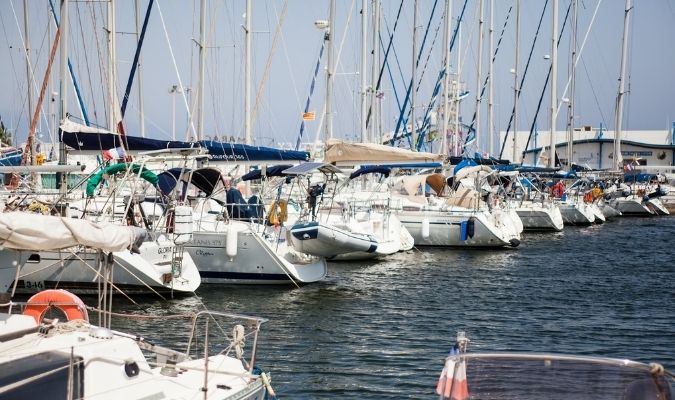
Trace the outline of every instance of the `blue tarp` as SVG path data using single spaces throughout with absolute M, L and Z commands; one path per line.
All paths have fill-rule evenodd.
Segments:
M 364 166 L 355 171 L 350 175 L 349 179 L 354 179 L 362 175 L 372 173 L 379 173 L 385 176 L 383 177 L 388 177 L 390 173 L 392 168 L 388 166 Z

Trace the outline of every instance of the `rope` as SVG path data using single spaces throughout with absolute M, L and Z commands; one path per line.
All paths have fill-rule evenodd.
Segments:
M 138 314 L 118 313 L 106 310 L 91 306 L 86 306 L 87 310 L 90 311 L 99 312 L 107 315 L 112 316 L 131 319 L 136 320 L 146 320 L 169 319 L 189 319 L 194 318 L 196 313 L 175 314 L 169 315 L 144 315 Z
M 256 94 L 256 100 L 251 115 L 251 120 L 253 124 L 256 119 L 257 113 L 261 100 L 263 91 L 270 72 L 272 61 L 278 42 L 278 40 L 281 35 L 281 29 L 283 25 L 287 11 L 288 5 L 288 0 L 285 0 L 283 6 L 275 31 L 270 50 L 269 50 L 264 72 Z
M 231 347 L 235 350 L 236 358 L 240 359 L 242 358 L 245 344 L 245 330 L 243 326 L 238 324 L 233 327 L 232 332 L 232 338 Z

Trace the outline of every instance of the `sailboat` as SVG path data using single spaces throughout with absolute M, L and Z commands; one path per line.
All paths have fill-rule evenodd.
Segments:
M 20 274 L 23 265 L 19 262 L 0 264 L 0 284 L 5 310 L 0 315 L 0 392 L 3 398 L 97 398 L 102 399 L 175 397 L 180 398 L 258 399 L 274 394 L 266 374 L 255 368 L 257 340 L 261 325 L 267 320 L 260 318 L 202 310 L 193 316 L 186 351 L 182 352 L 154 344 L 142 336 L 111 329 L 110 282 L 102 282 L 98 294 L 98 308 L 90 308 L 77 296 L 65 290 L 45 290 L 33 296 L 24 304 L 12 301 L 14 275 Z M 0 217 L 0 241 L 3 253 L 12 254 L 19 260 L 34 252 L 57 252 L 76 247 L 88 248 L 101 270 L 112 273 L 112 254 L 134 249 L 147 231 L 139 228 L 96 224 L 86 220 L 18 213 L 2 213 Z M 214 349 L 208 322 L 218 330 L 219 344 L 225 337 L 225 345 L 221 352 Z M 89 316 L 91 310 L 98 315 L 98 323 L 94 323 Z M 245 350 L 245 341 L 253 342 L 249 351 Z M 227 326 L 231 335 L 222 330 Z
M 328 269 L 324 258 L 307 255 L 295 250 L 287 240 L 284 226 L 277 227 L 267 223 L 270 218 L 265 218 L 263 205 L 259 196 L 252 196 L 247 203 L 237 189 L 228 185 L 220 170 L 210 167 L 193 169 L 179 168 L 170 169 L 160 174 L 162 192 L 167 194 L 178 193 L 183 203 L 190 206 L 193 228 L 191 241 L 185 244 L 185 249 L 195 261 L 204 283 L 271 284 L 305 284 L 323 280 Z M 194 193 L 196 188 L 199 196 L 188 196 L 187 193 Z

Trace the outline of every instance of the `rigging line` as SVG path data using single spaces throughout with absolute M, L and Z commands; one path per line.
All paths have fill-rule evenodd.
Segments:
M 601 116 L 602 122 L 605 126 L 609 126 L 607 123 L 596 92 L 595 88 L 589 74 L 585 60 L 582 60 L 582 65 L 588 79 L 590 88 L 594 98 L 596 105 L 597 106 Z
M 72 85 L 74 86 L 75 95 L 77 96 L 79 110 L 83 119 L 84 119 L 86 125 L 90 127 L 90 122 L 82 96 L 77 80 L 75 76 L 70 57 L 68 57 L 67 63 Z M 59 21 L 56 15 L 55 9 L 53 4 L 53 0 L 49 0 L 50 2 L 50 7 L 55 25 L 58 29 L 59 25 Z M 63 80 L 68 78 L 62 77 Z M 73 38 L 70 39 L 73 40 Z
M 542 24 L 545 13 L 549 0 L 546 0 L 540 18 L 533 40 L 528 57 L 519 85 L 520 89 L 517 94 L 517 99 L 519 99 L 523 91 L 522 90 L 523 84 L 527 75 L 532 57 Z M 507 125 L 506 131 L 499 155 L 500 160 L 502 157 L 506 142 L 508 138 L 508 134 L 515 115 L 516 104 L 514 104 L 512 110 L 511 115 L 509 121 Z
M 422 131 L 424 135 L 425 129 L 425 122 L 427 125 L 427 129 L 430 125 L 431 118 L 430 113 L 433 108 L 436 101 L 440 92 L 442 82 L 445 75 L 449 71 L 445 71 L 445 66 L 440 71 L 433 91 L 432 96 L 429 107 L 428 107 L 423 120 Z M 455 41 L 458 34 L 459 28 L 465 12 L 468 1 L 469 0 L 465 0 L 462 10 L 458 19 L 457 26 L 454 30 L 447 52 L 450 52 L 454 47 Z M 467 56 L 462 59 L 466 60 Z
M 309 94 L 307 98 L 304 110 L 304 114 L 309 111 L 310 101 L 314 91 L 317 76 L 319 71 L 320 65 L 324 50 L 325 46 L 325 40 L 321 39 L 322 43 L 315 67 L 314 73 L 311 81 Z M 298 150 L 301 142 L 305 127 L 305 119 L 303 118 L 300 128 L 299 135 L 296 142 L 295 150 Z
M 284 0 L 283 6 L 277 24 L 268 56 L 262 78 L 257 90 L 255 103 L 252 111 L 251 120 L 253 125 L 256 119 L 262 96 L 262 93 L 270 73 L 272 63 L 272 59 L 278 44 L 278 41 L 281 35 L 281 30 L 287 13 L 288 5 L 288 0 Z
M 124 134 L 123 122 L 125 114 L 136 71 L 139 63 L 140 54 L 142 49 L 152 7 L 154 0 L 149 0 L 140 34 L 133 59 L 129 76 L 125 90 L 121 107 L 121 118 L 118 124 L 118 129 L 120 133 Z
M 544 86 L 541 92 L 538 104 L 536 110 L 534 114 L 534 118 L 530 130 L 530 134 L 528 135 L 528 139 L 525 146 L 523 150 L 523 157 L 529 145 L 530 140 L 535 129 L 538 116 L 544 96 L 547 87 L 549 82 L 552 68 L 552 63 L 549 67 L 547 75 Z M 558 47 L 560 46 L 561 38 L 565 30 L 571 8 L 572 2 L 569 3 L 566 14 L 559 34 L 557 43 Z
M 391 71 L 391 66 L 388 59 L 386 59 L 387 67 L 394 92 L 396 98 L 398 110 L 399 113 L 403 113 L 403 107 L 400 101 L 400 99 L 396 90 L 394 80 Z M 405 77 L 404 77 L 400 61 L 395 46 L 392 49 L 397 66 L 400 77 L 403 87 L 405 87 L 406 83 Z M 409 133 L 407 127 L 407 119 L 403 125 L 403 130 L 402 134 L 401 139 L 404 137 L 408 138 L 408 144 L 411 145 L 412 143 L 409 137 Z M 394 135 L 389 143 L 393 146 L 398 138 Z M 384 20 L 386 28 L 389 34 L 388 23 L 385 16 Z M 381 36 L 379 41 L 383 42 L 382 41 Z
M 84 55 L 85 63 L 87 67 L 87 77 L 90 89 L 95 87 L 92 82 L 91 71 L 89 67 L 90 63 L 89 64 L 88 53 L 85 49 Z M 79 22 L 80 33 L 83 43 L 83 47 L 85 40 L 85 36 L 82 23 L 82 18 L 80 12 L 80 4 L 76 5 L 77 18 Z M 91 89 L 89 92 L 91 104 L 94 104 L 93 111 L 94 115 L 97 115 L 95 97 Z M 95 26 L 92 24 L 93 28 Z
M 17 25 L 17 29 L 19 33 L 19 38 L 24 45 L 24 55 L 30 71 L 30 80 L 27 84 L 26 91 L 31 90 L 36 92 L 38 91 L 37 82 L 35 79 L 35 71 L 28 55 L 28 51 L 26 51 L 25 46 L 25 42 L 19 26 L 19 22 L 17 18 L 16 12 L 14 9 L 14 1 L 10 2 L 12 8 L 12 12 L 14 15 L 14 20 Z M 47 127 L 50 139 L 52 135 L 50 130 L 49 121 L 45 112 L 43 111 L 40 105 L 40 114 L 44 120 Z M 40 51 L 38 51 L 36 55 L 36 59 L 39 59 L 46 39 L 47 34 L 45 31 L 45 34 L 42 38 L 42 44 L 40 47 Z M 31 113 L 35 112 L 35 110 L 28 110 L 27 114 L 29 119 L 30 124 Z M 22 102 L 22 106 L 26 103 L 27 99 L 26 97 L 26 101 Z M 41 104 L 41 102 L 35 104 Z
M 26 92 L 37 92 L 37 83 L 34 77 L 34 71 L 33 66 L 30 60 L 29 54 L 25 46 L 25 42 L 23 34 L 21 30 L 17 15 L 14 7 L 13 0 L 11 0 L 10 4 L 21 43 L 22 43 L 24 58 L 28 66 L 30 73 L 30 79 L 26 84 Z M 29 119 L 29 125 L 30 123 L 31 114 L 34 110 L 28 110 L 27 115 Z M 27 101 L 27 96 L 23 102 L 24 106 Z
M 407 108 L 408 103 L 410 99 L 412 88 L 413 79 L 416 77 L 411 77 L 406 91 L 406 95 L 403 102 L 403 109 L 398 118 L 396 127 L 394 133 L 394 137 L 397 135 L 401 127 L 401 123 L 403 122 L 404 118 L 404 113 Z M 434 0 L 434 3 L 430 17 L 428 21 L 420 48 L 415 61 L 415 66 L 419 66 L 420 59 L 425 47 L 426 41 L 430 27 L 431 23 L 436 7 L 438 3 L 438 0 Z M 415 128 L 415 121 L 412 121 L 411 124 L 412 131 L 414 132 Z M 415 106 L 412 104 L 411 108 Z
M 14 57 L 11 51 L 9 53 L 10 62 L 12 66 L 12 70 L 14 73 L 14 81 L 18 87 L 20 80 L 22 79 L 19 79 L 16 66 L 14 62 Z M 7 26 L 4 22 L 4 18 L 0 12 L 0 20 L 2 27 L 4 35 L 5 41 L 9 49 L 12 49 L 13 47 L 8 40 L 9 36 L 6 30 L 6 26 Z M 21 118 L 23 114 L 23 106 L 21 106 L 19 113 Z M 16 142 L 17 140 L 15 133 L 12 138 Z M 16 101 L 14 105 L 18 105 Z M 23 90 L 20 91 L 23 92 Z
M 594 12 L 583 40 L 578 52 L 578 56 L 574 65 L 574 69 L 578 65 L 579 59 L 581 59 L 584 48 L 590 32 L 596 18 L 599 7 L 603 0 L 599 0 L 597 4 Z M 561 96 L 559 97 L 563 98 L 566 97 L 569 87 L 571 83 L 571 75 L 567 81 L 566 85 Z M 560 102 L 557 109 L 556 113 L 556 117 L 560 111 L 563 104 L 564 103 Z
M 388 60 L 385 60 L 385 62 L 390 79 L 395 98 L 396 100 L 397 106 L 400 113 L 401 107 L 401 105 L 394 81 L 392 72 L 390 64 Z M 382 40 L 382 36 L 378 35 L 381 46 L 384 47 L 384 44 Z M 394 143 L 393 137 L 391 140 L 391 144 L 393 147 Z M 394 52 L 397 61 L 398 63 L 398 58 Z M 400 63 L 399 65 L 399 71 L 400 69 Z M 386 26 L 386 22 L 385 20 L 385 24 Z M 403 78 L 402 75 L 401 78 Z M 388 25 L 387 28 L 388 30 Z
M 334 60 L 335 63 L 333 67 L 332 75 L 335 76 L 335 72 L 339 66 L 342 52 L 347 38 L 348 29 L 345 29 L 342 37 L 340 43 L 338 50 L 337 55 Z M 352 0 L 351 5 L 349 11 L 347 15 L 349 16 L 345 24 L 346 27 L 348 27 L 352 16 L 356 0 Z M 314 143 L 314 149 L 318 143 L 320 132 L 323 127 L 323 123 L 318 124 Z M 325 117 L 326 110 L 326 106 L 324 102 L 321 120 Z M 331 40 L 333 40 L 332 37 L 331 35 Z M 333 33 L 330 34 L 333 35 Z
M 189 116 L 190 116 L 189 121 L 188 132 L 190 129 L 196 138 L 196 132 L 191 116 L 190 108 L 188 104 L 187 97 L 185 93 L 185 88 L 182 82 L 172 47 L 169 38 L 168 33 L 164 19 L 161 9 L 159 0 L 157 0 L 157 8 L 160 18 L 164 32 L 166 41 L 170 52 L 171 57 L 175 72 L 179 82 L 179 86 L 181 90 L 183 101 Z
M 404 0 L 401 0 L 393 28 L 389 36 L 389 41 L 383 57 L 382 65 L 379 72 L 375 89 L 375 93 L 380 90 L 382 78 L 384 72 L 385 64 L 387 63 L 389 52 L 392 47 L 393 43 L 393 36 L 396 31 L 400 17 L 404 2 Z M 370 126 L 369 125 L 370 119 L 372 112 L 372 103 L 368 109 L 366 120 L 366 127 Z M 375 51 L 375 49 L 372 50 Z
M 493 64 L 499 51 L 500 45 L 502 41 L 504 33 L 508 23 L 513 6 L 508 8 L 507 14 L 497 45 L 492 56 L 492 62 Z M 489 82 L 492 78 L 488 72 L 483 83 L 479 97 L 478 103 L 480 103 L 484 95 Z M 474 110 L 474 112 L 471 123 L 468 129 L 468 133 L 475 132 L 474 126 L 476 121 L 477 114 L 477 110 Z
M 433 39 L 428 53 L 420 75 L 420 78 L 416 87 L 416 93 L 419 92 L 422 82 L 424 76 L 428 66 L 429 61 L 437 39 L 440 28 L 442 26 L 445 15 L 445 10 L 442 16 L 436 29 L 435 34 Z M 416 146 L 417 151 L 419 151 L 423 143 L 424 136 L 424 123 L 425 119 L 423 119 L 423 123 L 421 128 L 420 137 Z M 430 111 L 432 106 L 430 101 L 425 110 L 425 117 L 426 119 L 426 114 Z
M 89 12 L 91 24 L 93 35 L 93 39 L 96 46 L 97 56 L 97 61 L 99 69 L 99 73 L 100 79 L 106 79 L 108 75 L 103 72 L 103 53 L 102 48 L 100 44 L 99 36 L 97 32 L 97 9 L 102 14 L 101 4 L 93 5 L 95 4 L 89 1 Z M 97 110 L 98 108 L 95 103 L 95 97 L 92 92 L 92 99 L 94 102 L 94 111 L 93 113 L 94 117 L 97 117 Z M 106 122 L 107 120 L 107 108 L 103 105 L 103 111 Z M 94 87 L 92 82 L 89 83 L 92 88 Z

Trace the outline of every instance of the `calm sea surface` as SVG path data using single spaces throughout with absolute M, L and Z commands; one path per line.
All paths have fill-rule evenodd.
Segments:
M 272 384 L 281 399 L 375 399 L 434 398 L 434 389 L 446 355 L 460 329 L 471 339 L 470 350 L 510 350 L 545 351 L 625 358 L 646 362 L 660 362 L 670 369 L 675 369 L 675 217 L 657 218 L 623 218 L 592 227 L 566 227 L 562 233 L 525 234 L 521 246 L 515 249 L 470 251 L 457 249 L 423 248 L 378 262 L 330 264 L 327 280 L 300 288 L 247 286 L 202 286 L 195 297 L 165 301 L 145 300 L 143 309 L 153 313 L 178 314 L 205 308 L 254 315 L 270 319 L 262 328 L 257 365 L 272 373 Z M 116 328 L 133 330 L 163 344 L 181 348 L 187 334 L 186 323 L 168 320 L 159 322 L 113 322 Z M 117 306 L 116 311 L 138 312 L 135 306 Z

